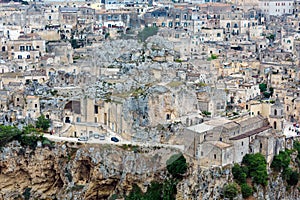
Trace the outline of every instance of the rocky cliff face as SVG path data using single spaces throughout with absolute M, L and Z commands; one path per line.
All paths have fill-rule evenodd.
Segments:
M 107 145 L 84 145 L 58 144 L 50 150 L 48 147 L 44 148 L 37 148 L 35 151 L 23 148 L 15 142 L 2 149 L 0 156 L 0 199 L 21 199 L 28 194 L 32 199 L 108 199 L 111 195 L 116 194 L 122 195 L 131 190 L 132 184 L 136 183 L 142 187 L 150 181 L 154 179 L 162 179 L 165 175 L 165 163 L 167 158 L 176 151 L 168 149 L 159 149 L 155 150 L 136 148 L 124 148 Z
M 167 149 L 131 147 L 125 146 L 121 147 L 106 145 L 83 145 L 69 143 L 57 144 L 52 148 L 38 148 L 34 151 L 20 146 L 17 142 L 14 142 L 2 149 L 0 156 L 0 199 L 109 199 L 115 199 L 120 198 L 131 190 L 133 184 L 137 184 L 145 191 L 148 184 L 152 181 L 163 181 L 167 175 L 165 168 L 166 161 L 171 155 L 176 153 L 176 150 Z M 177 186 L 177 192 L 176 199 L 222 199 L 222 191 L 224 184 L 232 181 L 232 177 L 230 168 L 220 168 L 202 169 L 192 164 L 192 160 L 188 159 L 190 167 L 186 176 Z M 286 189 L 283 180 L 278 175 L 271 175 L 269 183 L 267 187 L 256 186 L 257 191 L 254 195 L 252 199 L 300 199 L 297 187 Z M 242 199 L 241 194 L 236 199 Z

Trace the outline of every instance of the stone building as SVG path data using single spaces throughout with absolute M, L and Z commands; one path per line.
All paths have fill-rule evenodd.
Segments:
M 98 118 L 100 123 L 106 125 L 111 129 L 126 139 L 143 140 L 148 138 L 139 138 L 137 135 L 137 128 L 154 128 L 160 125 L 171 123 L 181 118 L 196 113 L 198 116 L 197 107 L 197 102 L 195 94 L 185 89 L 180 89 L 174 84 L 183 84 L 178 82 L 172 83 L 166 86 L 155 86 L 148 88 L 139 88 L 133 91 L 130 91 L 125 93 L 112 95 L 110 98 L 99 105 L 99 113 Z M 194 123 L 198 120 L 195 118 L 189 118 L 189 123 Z
M 274 104 L 271 107 L 270 118 L 269 116 L 270 123 L 274 130 L 278 131 L 282 131 L 283 130 L 284 112 L 284 107 L 281 103 L 278 97 L 277 97 Z
M 268 120 L 260 115 L 253 117 L 241 118 L 231 121 L 217 118 L 201 124 L 189 127 L 185 131 L 186 136 L 189 137 L 188 141 L 185 145 L 186 152 L 194 156 L 198 159 L 200 165 L 207 167 L 214 165 L 224 166 L 229 164 L 240 163 L 245 155 L 250 153 L 261 153 L 265 156 L 268 163 L 270 164 L 274 155 L 284 148 L 284 137 L 280 134 L 274 133 L 272 128 L 269 124 Z
M 27 117 L 29 118 L 36 119 L 41 115 L 40 112 L 40 106 L 39 97 L 35 96 L 29 96 L 25 97 L 26 101 L 25 112 Z
M 199 110 L 203 112 L 203 111 L 207 111 L 210 112 L 212 117 L 219 116 L 223 113 L 225 112 L 227 104 L 226 97 L 226 92 L 224 89 L 214 87 L 216 88 L 209 88 L 208 91 L 203 90 L 199 90 L 197 93 L 197 95 Z

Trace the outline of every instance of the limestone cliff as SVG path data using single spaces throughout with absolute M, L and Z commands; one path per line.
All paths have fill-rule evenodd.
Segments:
M 164 177 L 164 171 L 166 159 L 176 151 L 173 150 L 156 148 L 156 150 L 145 149 L 134 147 L 121 147 L 106 145 L 93 145 L 63 144 L 56 144 L 54 148 L 38 148 L 35 150 L 26 149 L 22 147 L 16 142 L 2 149 L 0 156 L 0 199 L 22 199 L 27 191 L 27 195 L 32 199 L 107 199 L 114 194 L 124 195 L 128 191 L 130 191 L 133 183 L 143 186 L 153 179 L 159 180 Z
M 121 146 L 120 147 L 109 145 L 91 145 L 67 143 L 57 144 L 51 148 L 46 147 L 32 150 L 20 146 L 17 142 L 13 142 L 2 149 L 0 155 L 0 199 L 10 200 L 11 199 L 115 199 L 124 197 L 132 188 L 133 184 L 137 184 L 144 192 L 151 181 L 163 181 L 167 176 L 165 165 L 166 161 L 171 155 L 176 153 L 175 150 L 160 148 L 148 148 Z M 176 199 L 188 200 L 193 199 L 223 199 L 222 191 L 224 184 L 232 181 L 232 177 L 230 167 L 226 168 L 216 167 L 208 169 L 202 169 L 195 164 L 189 157 L 188 160 L 190 167 L 186 175 L 181 182 L 178 183 Z M 267 199 L 271 200 L 278 199 L 300 199 L 297 187 L 287 189 L 282 179 L 277 175 L 271 174 L 268 186 L 266 188 L 256 185 L 256 191 L 251 199 Z M 241 194 L 236 199 L 242 199 Z

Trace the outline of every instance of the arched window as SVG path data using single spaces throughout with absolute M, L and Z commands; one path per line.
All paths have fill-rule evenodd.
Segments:
M 171 118 L 170 114 L 166 114 L 166 120 L 170 120 Z

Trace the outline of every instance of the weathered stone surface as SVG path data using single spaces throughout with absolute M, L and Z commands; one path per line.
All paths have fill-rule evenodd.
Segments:
M 30 189 L 30 199 L 109 199 L 110 195 L 117 194 L 122 197 L 131 190 L 133 184 L 138 184 L 144 192 L 147 185 L 152 181 L 163 181 L 167 174 L 165 164 L 167 159 L 177 151 L 163 148 L 158 149 L 140 148 L 136 151 L 129 147 L 124 148 L 107 145 L 92 145 L 58 144 L 50 150 L 49 148 L 39 148 L 34 151 L 21 147 L 18 143 L 14 142 L 8 146 L 3 148 L 0 154 L 0 199 L 22 199 L 25 190 Z M 188 158 L 186 159 L 190 165 L 188 172 L 184 178 L 177 186 L 177 192 L 176 199 L 187 200 L 210 199 L 215 200 L 223 198 L 222 193 L 224 185 L 233 181 L 229 166 L 225 168 L 219 167 L 204 169 L 197 166 L 193 161 Z M 293 187 L 287 190 L 285 184 L 280 175 L 271 174 L 268 184 L 265 189 L 259 185 L 255 185 L 256 191 L 253 195 L 252 199 L 271 200 L 282 199 L 291 200 L 300 199 L 297 187 Z M 241 200 L 243 199 L 240 193 L 236 199 Z
M 45 199 L 49 198 L 66 199 L 108 199 L 109 196 L 115 193 L 123 195 L 131 189 L 133 183 L 141 183 L 152 180 L 159 177 L 159 172 L 165 172 L 165 162 L 175 151 L 167 149 L 153 150 L 149 149 L 142 152 L 144 153 L 136 153 L 129 149 L 124 150 L 120 147 L 105 145 L 94 145 L 78 147 L 77 145 L 58 145 L 51 150 L 47 148 L 39 148 L 34 151 L 20 147 L 17 143 L 12 143 L 16 146 L 5 147 L 0 154 L 1 158 L 0 163 L 0 199 L 13 199 L 22 195 L 26 188 L 30 188 L 31 199 Z

